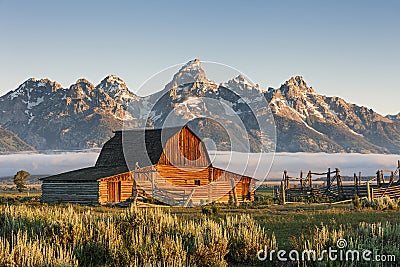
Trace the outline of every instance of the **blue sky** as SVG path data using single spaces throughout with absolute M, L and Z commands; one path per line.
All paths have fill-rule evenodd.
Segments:
M 147 78 L 166 67 L 196 58 L 223 63 L 237 68 L 264 87 L 277 87 L 291 76 L 300 75 L 321 94 L 340 96 L 351 102 L 370 107 L 384 114 L 399 113 L 400 85 L 397 81 L 400 73 L 400 1 L 205 1 L 16 1 L 0 1 L 0 95 L 15 88 L 29 77 L 48 78 L 59 81 L 65 88 L 82 76 L 96 84 L 108 74 L 116 74 L 125 80 L 131 90 L 135 91 Z

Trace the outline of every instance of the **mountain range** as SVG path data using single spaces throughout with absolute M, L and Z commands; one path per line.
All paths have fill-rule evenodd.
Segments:
M 145 126 L 158 127 L 164 124 L 171 112 L 178 118 L 189 120 L 192 128 L 203 136 L 212 138 L 218 148 L 230 149 L 229 139 L 223 125 L 204 119 L 196 118 L 197 111 L 216 118 L 225 107 L 218 104 L 210 108 L 210 104 L 202 100 L 205 97 L 227 103 L 243 121 L 246 129 L 250 134 L 249 140 L 252 151 L 256 151 L 260 144 L 260 132 L 255 125 L 256 120 L 272 123 L 265 113 L 266 105 L 270 107 L 276 127 L 276 151 L 281 152 L 319 152 L 398 153 L 400 149 L 400 114 L 383 116 L 369 108 L 350 103 L 339 97 L 320 95 L 299 76 L 291 77 L 278 88 L 264 89 L 252 84 L 245 76 L 241 75 L 219 84 L 207 78 L 200 61 L 196 59 L 189 62 L 180 69 L 163 89 L 149 96 L 141 97 L 131 92 L 122 79 L 115 75 L 108 75 L 97 86 L 85 79 L 79 79 L 67 89 L 56 82 L 45 79 L 29 79 L 15 89 L 0 97 L 0 152 L 56 150 L 78 150 L 92 148 L 99 148 L 113 135 L 113 131 L 122 128 L 124 119 L 133 127 Z M 255 108 L 254 113 L 249 112 L 249 108 L 240 102 L 238 95 L 247 97 Z M 232 126 L 238 135 L 244 135 L 243 129 Z M 261 144 L 268 147 L 273 144 Z

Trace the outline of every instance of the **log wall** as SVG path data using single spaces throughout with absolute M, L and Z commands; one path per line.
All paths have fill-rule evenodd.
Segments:
M 119 202 L 123 202 L 127 200 L 128 198 L 132 196 L 133 178 L 132 173 L 130 172 L 120 174 L 100 179 L 98 182 L 99 183 L 98 190 L 99 199 L 99 203 L 103 205 L 109 202 L 115 202 L 115 200 L 114 196 L 109 195 L 110 191 L 109 187 L 111 182 L 120 182 L 121 186 Z
M 233 190 L 235 190 L 236 195 L 239 202 L 250 201 L 254 201 L 255 189 L 255 182 L 257 181 L 249 177 L 234 173 L 224 170 L 218 168 L 212 167 L 212 177 L 211 177 L 213 181 L 229 183 L 233 179 L 235 185 L 235 189 L 231 190 L 221 198 L 218 202 L 222 202 L 226 203 L 234 201 L 234 194 Z M 220 190 L 226 190 L 222 186 Z
M 156 174 L 177 186 L 194 186 L 196 185 L 195 181 L 198 181 L 200 185 L 205 185 L 209 183 L 210 179 L 209 168 L 205 167 L 177 167 L 170 165 L 158 165 L 154 168 L 156 168 L 157 172 Z
M 169 165 L 156 165 L 138 169 L 135 176 L 139 186 L 140 187 L 150 192 L 151 185 L 150 181 L 154 181 L 156 186 L 159 186 L 165 190 L 176 191 L 182 186 L 181 191 L 190 192 L 191 188 L 196 188 L 192 198 L 193 202 L 201 202 L 208 203 L 213 201 L 226 203 L 233 202 L 236 194 L 237 202 L 254 201 L 255 188 L 254 187 L 256 180 L 249 177 L 227 171 L 213 167 L 203 168 L 205 167 L 177 167 Z M 235 185 L 235 194 L 232 189 L 232 178 Z M 200 181 L 200 186 L 196 185 L 196 181 Z
M 98 204 L 98 182 L 61 182 L 43 181 L 42 188 L 42 201 L 49 203 L 76 203 L 84 205 L 93 205 Z

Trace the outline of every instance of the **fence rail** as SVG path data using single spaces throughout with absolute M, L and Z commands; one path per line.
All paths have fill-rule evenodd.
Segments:
M 400 159 L 397 163 L 397 167 L 394 171 L 390 170 L 378 170 L 375 177 L 366 182 L 362 183 L 361 171 L 358 175 L 354 173 L 352 184 L 343 184 L 342 176 L 341 176 L 339 167 L 334 169 L 328 168 L 327 172 L 321 172 L 309 171 L 305 177 L 303 177 L 303 171 L 301 171 L 299 177 L 290 176 L 286 170 L 284 171 L 280 187 L 275 187 L 274 190 L 275 197 L 281 198 L 283 203 L 287 201 L 295 201 L 301 199 L 307 199 L 315 197 L 324 197 L 342 200 L 349 199 L 356 195 L 370 199 L 386 196 L 393 198 L 400 198 Z M 322 178 L 323 185 L 316 185 L 315 181 L 321 181 Z M 390 174 L 387 181 L 385 179 L 385 172 Z M 398 174 L 397 182 L 394 180 Z

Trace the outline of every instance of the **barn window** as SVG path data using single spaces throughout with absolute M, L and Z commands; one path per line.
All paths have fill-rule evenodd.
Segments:
M 195 181 L 195 185 L 200 186 L 200 180 L 195 180 L 194 183 Z

